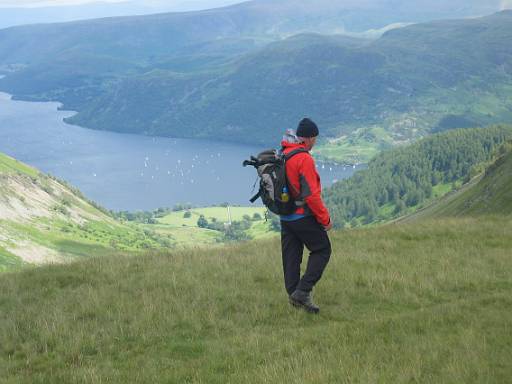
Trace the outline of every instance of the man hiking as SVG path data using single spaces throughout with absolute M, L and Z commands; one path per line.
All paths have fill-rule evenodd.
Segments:
M 291 215 L 281 215 L 281 232 L 282 254 L 285 286 L 289 296 L 289 300 L 292 305 L 302 308 L 311 313 L 318 313 L 320 308 L 312 302 L 311 291 L 320 278 L 330 258 L 331 252 L 331 244 L 327 233 L 332 227 L 329 213 L 321 198 L 321 185 L 314 161 L 309 152 L 315 144 L 319 131 L 317 125 L 310 119 L 304 118 L 299 124 L 295 134 L 290 129 L 286 134 L 281 144 L 285 155 L 303 148 L 305 151 L 296 154 L 286 161 L 286 173 L 291 195 L 297 203 L 297 209 Z M 306 270 L 301 279 L 300 275 L 304 244 L 310 252 Z

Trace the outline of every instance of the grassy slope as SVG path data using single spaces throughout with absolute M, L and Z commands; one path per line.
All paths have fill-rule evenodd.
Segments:
M 370 225 L 377 225 L 415 215 L 438 205 L 439 200 L 445 201 L 462 187 L 468 189 L 463 184 L 465 180 L 484 170 L 498 155 L 498 150 L 508 151 L 506 144 L 501 150 L 499 146 L 511 139 L 512 127 L 505 124 L 484 128 L 469 128 L 452 130 L 427 137 L 413 144 L 384 152 L 375 157 L 369 164 L 367 169 L 359 171 L 351 178 L 336 183 L 324 191 L 324 196 L 336 225 L 353 226 L 368 225 L 368 215 L 363 213 L 353 218 L 354 207 L 349 204 L 370 202 L 375 204 L 376 208 L 375 218 L 371 220 Z M 389 191 L 401 184 L 406 192 L 402 199 L 405 203 L 403 209 L 397 214 L 398 204 L 390 200 Z M 415 182 L 423 186 L 421 198 L 407 206 L 409 193 L 414 194 Z M 439 172 L 443 175 L 440 183 L 431 186 L 434 172 Z M 453 158 L 457 160 L 447 165 L 445 153 L 450 153 Z M 394 176 L 399 168 L 400 179 L 409 179 L 409 186 Z M 418 171 L 409 168 L 421 168 L 422 181 L 417 179 Z M 454 177 L 449 175 L 449 171 L 459 173 Z M 502 176 L 511 176 L 509 170 Z M 498 209 L 488 213 L 499 213 Z M 381 195 L 387 188 L 388 194 Z M 504 187 L 500 183 L 495 188 Z M 505 198 L 511 194 L 505 193 Z
M 78 191 L 71 189 L 67 186 L 8 156 L 0 153 L 0 214 L 0 271 L 16 268 L 23 264 L 23 260 L 36 263 L 47 261 L 61 261 L 98 255 L 108 256 L 124 252 L 138 252 L 151 247 L 161 249 L 160 238 L 146 234 L 142 228 L 120 224 L 85 200 Z
M 197 219 L 203 214 L 210 222 L 213 217 L 222 222 L 227 222 L 227 208 L 217 207 L 193 209 L 191 219 L 183 219 L 183 212 L 176 212 L 160 219 L 158 225 L 123 224 L 112 219 L 85 200 L 80 192 L 46 176 L 35 169 L 8 156 L 0 153 L 0 178 L 4 181 L 0 188 L 0 213 L 4 207 L 11 212 L 13 203 L 19 209 L 30 208 L 47 217 L 28 217 L 22 214 L 15 219 L 0 216 L 0 271 L 11 270 L 23 264 L 21 257 L 30 258 L 32 248 L 42 255 L 30 262 L 59 261 L 88 257 L 92 255 L 103 256 L 115 255 L 119 252 L 136 253 L 149 249 L 160 249 L 164 247 L 208 247 L 219 244 L 224 238 L 220 232 L 197 227 Z M 265 209 L 260 207 L 231 207 L 232 220 L 239 221 L 246 215 L 252 216 L 258 212 L 263 218 Z M 264 238 L 270 236 L 269 223 L 262 221 L 252 222 L 252 226 L 247 232 L 254 238 Z M 81 222 L 69 212 L 77 211 L 88 216 L 85 222 Z
M 511 319 L 512 303 L 512 223 L 506 218 L 490 217 L 484 219 L 462 218 L 333 233 L 332 239 L 334 254 L 315 295 L 323 310 L 319 316 L 311 316 L 288 307 L 283 289 L 278 239 L 204 251 L 193 250 L 134 258 L 96 258 L 71 265 L 49 266 L 0 276 L 0 366 L 4 383 L 88 382 L 209 383 L 371 383 L 505 383 L 512 375 L 509 359 L 512 349 Z
M 488 170 L 486 177 L 459 193 L 449 213 L 459 215 L 464 201 L 475 201 L 476 196 L 485 196 L 486 210 L 473 203 L 471 216 L 429 219 L 374 228 L 336 232 L 332 234 L 333 254 L 327 270 L 315 293 L 322 310 L 319 316 L 308 315 L 288 307 L 282 284 L 279 239 L 269 239 L 230 247 L 188 250 L 134 257 L 99 257 L 68 265 L 40 267 L 0 276 L 0 367 L 5 383 L 85 382 L 268 383 L 294 382 L 309 383 L 460 383 L 505 383 L 512 375 L 509 357 L 512 352 L 512 258 L 512 223 L 508 216 L 511 198 L 500 193 L 510 191 L 512 157 L 509 153 Z
M 440 200 L 435 202 L 431 205 L 401 220 L 408 221 L 420 219 L 453 216 L 476 216 L 494 214 L 499 214 L 512 215 L 512 150 L 498 158 L 494 164 L 487 168 L 486 173 L 475 178 L 469 183 L 457 191 L 447 195 Z
M 1 247 L 0 248 L 0 272 L 2 272 L 8 270 L 15 270 L 21 267 L 23 264 L 22 259 Z
M 36 177 L 38 175 L 38 171 L 18 161 L 11 157 L 4 154 L 0 153 L 0 174 L 9 175 L 19 173 L 32 177 Z M 19 268 L 23 265 L 22 259 L 0 246 L 0 272 L 7 270 L 11 270 Z M 0 191 L 1 193 L 1 186 Z
M 9 210 L 14 200 L 19 205 L 33 206 L 40 214 L 46 214 L 50 217 L 20 217 L 16 219 L 0 217 L 0 271 L 13 270 L 24 264 L 20 256 L 29 259 L 32 247 L 42 255 L 29 262 L 61 261 L 101 255 L 106 256 L 113 255 L 120 251 L 134 253 L 145 251 L 149 248 L 156 249 L 172 247 L 209 247 L 222 244 L 223 236 L 221 232 L 197 227 L 197 219 L 203 214 L 210 222 L 213 217 L 222 222 L 228 222 L 227 209 L 221 207 L 199 208 L 191 210 L 192 217 L 188 219 L 183 218 L 183 212 L 175 212 L 160 219 L 157 225 L 123 224 L 114 220 L 93 206 L 80 195 L 79 191 L 73 190 L 41 173 L 37 170 L 6 155 L 0 153 L 0 178 L 4 179 L 5 185 L 0 187 L 0 203 Z M 247 232 L 253 238 L 262 238 L 275 235 L 269 228 L 270 222 L 255 221 Z M 265 209 L 260 207 L 231 207 L 232 220 L 239 221 L 246 215 L 252 216 L 258 212 L 263 218 Z M 79 222 L 70 218 L 69 212 L 77 209 L 89 216 L 85 222 Z M 51 203 L 42 204 L 40 200 L 45 197 L 51 199 Z M 21 195 L 22 191 L 29 192 L 26 196 Z
M 25 164 L 20 162 L 13 158 L 4 154 L 0 153 L 0 173 L 8 174 L 19 173 L 33 177 L 37 177 L 39 173 L 37 170 Z
M 444 215 L 454 216 L 459 215 L 476 215 L 496 213 L 503 213 L 512 214 L 512 151 L 506 155 L 498 159 L 492 166 L 487 169 L 485 174 L 478 184 L 461 194 L 444 207 Z

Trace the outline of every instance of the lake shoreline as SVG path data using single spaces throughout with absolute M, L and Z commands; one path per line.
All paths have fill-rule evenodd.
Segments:
M 57 110 L 63 112 L 67 112 L 72 113 L 72 115 L 65 117 L 63 121 L 68 125 L 75 126 L 95 131 L 106 132 L 111 132 L 124 135 L 133 135 L 153 138 L 170 139 L 184 139 L 195 140 L 214 141 L 242 146 L 252 147 L 254 144 L 232 140 L 226 137 L 219 137 L 214 140 L 206 138 L 202 138 L 186 136 L 172 136 L 150 135 L 142 133 L 130 133 L 106 129 L 98 129 L 84 125 L 78 125 L 66 120 L 73 117 L 80 112 L 66 107 L 64 102 L 57 100 L 29 97 L 31 96 L 23 95 L 11 94 L 2 89 L 0 84 L 0 93 L 9 95 L 13 101 L 45 103 L 58 103 Z M 343 163 L 338 159 L 329 157 L 324 154 L 315 155 L 313 150 L 313 155 L 316 161 L 331 166 L 340 166 L 351 167 L 355 165 L 357 167 L 361 166 L 366 167 L 366 162 L 360 162 L 356 163 L 347 161 Z M 281 141 L 277 139 L 275 144 L 267 143 L 257 143 L 256 145 L 261 146 L 261 152 L 267 149 L 274 148 L 278 149 Z M 0 75 L 0 80 L 6 75 Z M 257 153 L 252 154 L 256 155 Z
M 228 203 L 232 205 L 248 206 L 256 176 L 255 170 L 242 167 L 242 162 L 266 148 L 261 146 L 203 139 L 190 139 L 159 137 L 95 130 L 65 123 L 64 118 L 76 112 L 59 110 L 60 102 L 30 102 L 14 99 L 9 93 L 0 93 L 0 151 L 37 168 L 42 172 L 51 174 L 77 187 L 92 200 L 111 211 L 151 211 L 164 207 L 173 207 L 178 204 L 189 204 L 204 207 Z M 317 162 L 324 186 L 351 176 L 355 170 L 322 162 Z

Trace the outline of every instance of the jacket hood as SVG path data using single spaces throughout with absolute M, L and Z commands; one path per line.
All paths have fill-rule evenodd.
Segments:
M 282 139 L 281 145 L 285 150 L 291 148 L 305 148 L 305 144 L 297 137 L 295 131 L 291 129 L 288 129 Z

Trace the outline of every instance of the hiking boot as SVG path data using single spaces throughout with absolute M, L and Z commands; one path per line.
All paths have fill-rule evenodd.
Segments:
M 319 312 L 319 307 L 314 304 L 311 297 L 311 292 L 308 292 L 299 290 L 295 290 L 289 297 L 290 304 L 296 307 L 304 309 L 306 312 L 318 314 Z

